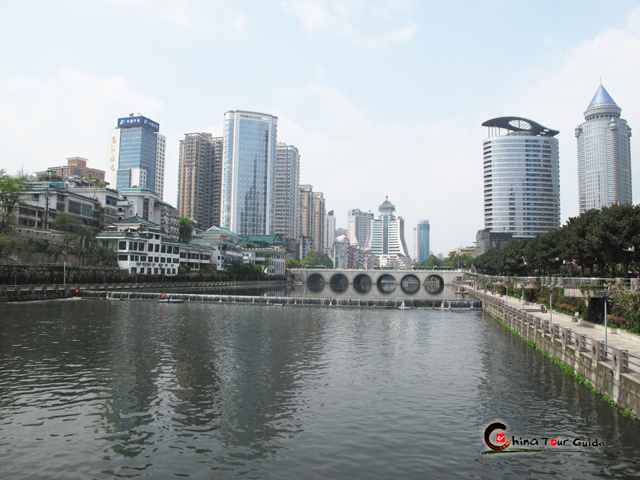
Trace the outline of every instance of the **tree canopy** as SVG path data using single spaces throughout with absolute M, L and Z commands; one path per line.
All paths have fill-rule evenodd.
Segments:
M 180 217 L 179 222 L 179 241 L 187 243 L 192 240 L 193 236 L 194 225 L 192 220 L 187 217 Z
M 81 221 L 75 218 L 71 215 L 67 213 L 61 213 L 56 215 L 55 219 L 51 223 L 52 229 L 63 232 L 61 239 L 63 244 L 65 245 L 65 249 L 68 250 L 71 243 L 78 239 L 85 239 L 92 240 L 94 235 L 92 229 L 88 227 Z
M 604 276 L 625 276 L 638 273 L 640 268 L 640 207 L 625 204 L 590 210 L 577 217 L 572 217 L 561 228 L 536 237 L 530 240 L 513 240 L 500 250 L 491 250 L 475 259 L 474 263 L 478 271 L 489 274 L 524 275 L 541 275 L 557 273 L 572 275 L 584 274 Z

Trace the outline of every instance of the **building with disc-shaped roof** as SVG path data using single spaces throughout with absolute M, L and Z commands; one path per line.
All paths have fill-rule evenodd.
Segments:
M 601 84 L 584 114 L 585 121 L 575 129 L 577 144 L 579 195 L 579 210 L 581 214 L 587 210 L 617 204 L 632 204 L 631 158 L 630 149 L 631 129 L 625 120 L 620 118 L 621 109 Z
M 538 235 L 560 227 L 560 202 L 558 141 L 555 137 L 559 132 L 543 126 L 531 120 L 519 117 L 498 117 L 485 122 L 481 125 L 489 128 L 489 137 L 483 140 L 484 205 L 484 220 L 485 230 L 489 232 L 510 233 L 512 238 L 533 238 Z

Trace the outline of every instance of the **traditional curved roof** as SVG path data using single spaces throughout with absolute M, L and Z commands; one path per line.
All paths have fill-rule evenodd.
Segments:
M 593 98 L 588 107 L 591 107 L 595 105 L 608 104 L 612 104 L 617 106 L 616 102 L 612 98 L 606 90 L 602 85 L 600 85 Z
M 510 130 L 516 132 L 526 132 L 536 136 L 545 136 L 552 137 L 559 134 L 559 131 L 553 130 L 543 126 L 538 123 L 528 119 L 520 117 L 498 117 L 484 122 L 481 126 L 490 127 L 495 127 Z

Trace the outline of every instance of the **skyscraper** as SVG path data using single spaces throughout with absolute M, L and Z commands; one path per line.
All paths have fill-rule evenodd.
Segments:
M 314 238 L 314 204 L 313 187 L 310 185 L 300 185 L 299 190 L 299 225 L 298 227 L 299 235 L 303 237 Z
M 630 145 L 631 129 L 621 117 L 621 109 L 601 84 L 584 114 L 585 121 L 575 129 L 577 144 L 579 192 L 579 210 L 581 214 L 587 210 L 615 204 L 632 204 L 631 162 Z
M 109 182 L 112 188 L 120 189 L 133 187 L 146 188 L 154 191 L 163 199 L 166 138 L 159 133 L 159 124 L 143 116 L 134 117 L 132 113 L 129 117 L 119 118 L 117 124 L 117 128 L 109 130 L 107 170 L 105 176 L 105 181 Z
M 271 206 L 271 234 L 279 234 L 292 239 L 298 239 L 298 224 L 300 195 L 299 191 L 300 163 L 300 157 L 298 149 L 294 146 L 279 142 L 276 146 L 276 154 L 274 168 Z
M 185 133 L 185 138 L 180 141 L 178 183 L 178 209 L 181 216 L 189 217 L 198 222 L 200 228 L 207 229 L 213 226 L 220 226 L 221 196 L 222 150 L 222 137 L 212 137 L 211 133 Z
M 489 127 L 489 137 L 483 141 L 484 183 L 484 207 L 485 229 L 494 232 L 505 232 L 512 233 L 514 238 L 532 238 L 539 234 L 560 228 L 560 202 L 558 141 L 555 137 L 559 132 L 545 127 L 533 121 L 517 117 L 501 117 L 486 121 L 481 125 Z
M 268 234 L 271 230 L 271 197 L 273 166 L 276 155 L 277 117 L 266 114 L 238 110 L 225 112 L 224 133 L 222 187 L 222 205 L 221 220 L 222 226 L 240 235 L 257 235 Z
M 348 212 L 348 234 L 351 244 L 357 244 L 362 247 L 366 247 L 370 235 L 372 222 L 374 218 L 374 214 L 370 212 L 364 212 L 359 209 L 350 209 Z
M 418 224 L 414 229 L 414 259 L 418 264 L 428 259 L 430 247 L 430 226 L 428 220 L 420 220 Z
M 325 220 L 326 212 L 324 195 L 320 192 L 313 192 L 314 211 L 313 216 L 314 230 L 313 241 L 314 249 L 319 255 L 324 253 L 324 244 Z
M 380 216 L 372 221 L 372 228 L 367 247 L 370 248 L 372 253 L 378 257 L 390 255 L 409 257 L 409 255 L 404 236 L 404 220 L 400 217 L 396 218 L 394 214 L 395 207 L 387 198 L 379 207 Z
M 334 215 L 334 211 L 332 210 L 327 213 L 325 217 L 324 242 L 324 252 L 331 257 L 333 253 L 334 243 L 336 236 L 336 219 Z

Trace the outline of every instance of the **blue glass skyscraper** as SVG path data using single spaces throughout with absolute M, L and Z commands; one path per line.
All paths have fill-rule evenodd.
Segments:
M 277 130 L 277 117 L 266 114 L 238 110 L 225 113 L 222 182 L 222 206 L 221 223 L 223 227 L 241 235 L 261 235 L 270 233 L 270 218 L 273 169 L 276 156 Z
M 143 116 L 118 118 L 118 127 L 109 131 L 107 171 L 104 179 L 117 189 L 136 187 L 150 189 L 156 192 L 162 199 L 164 187 L 164 170 L 166 138 L 159 134 L 159 124 Z

